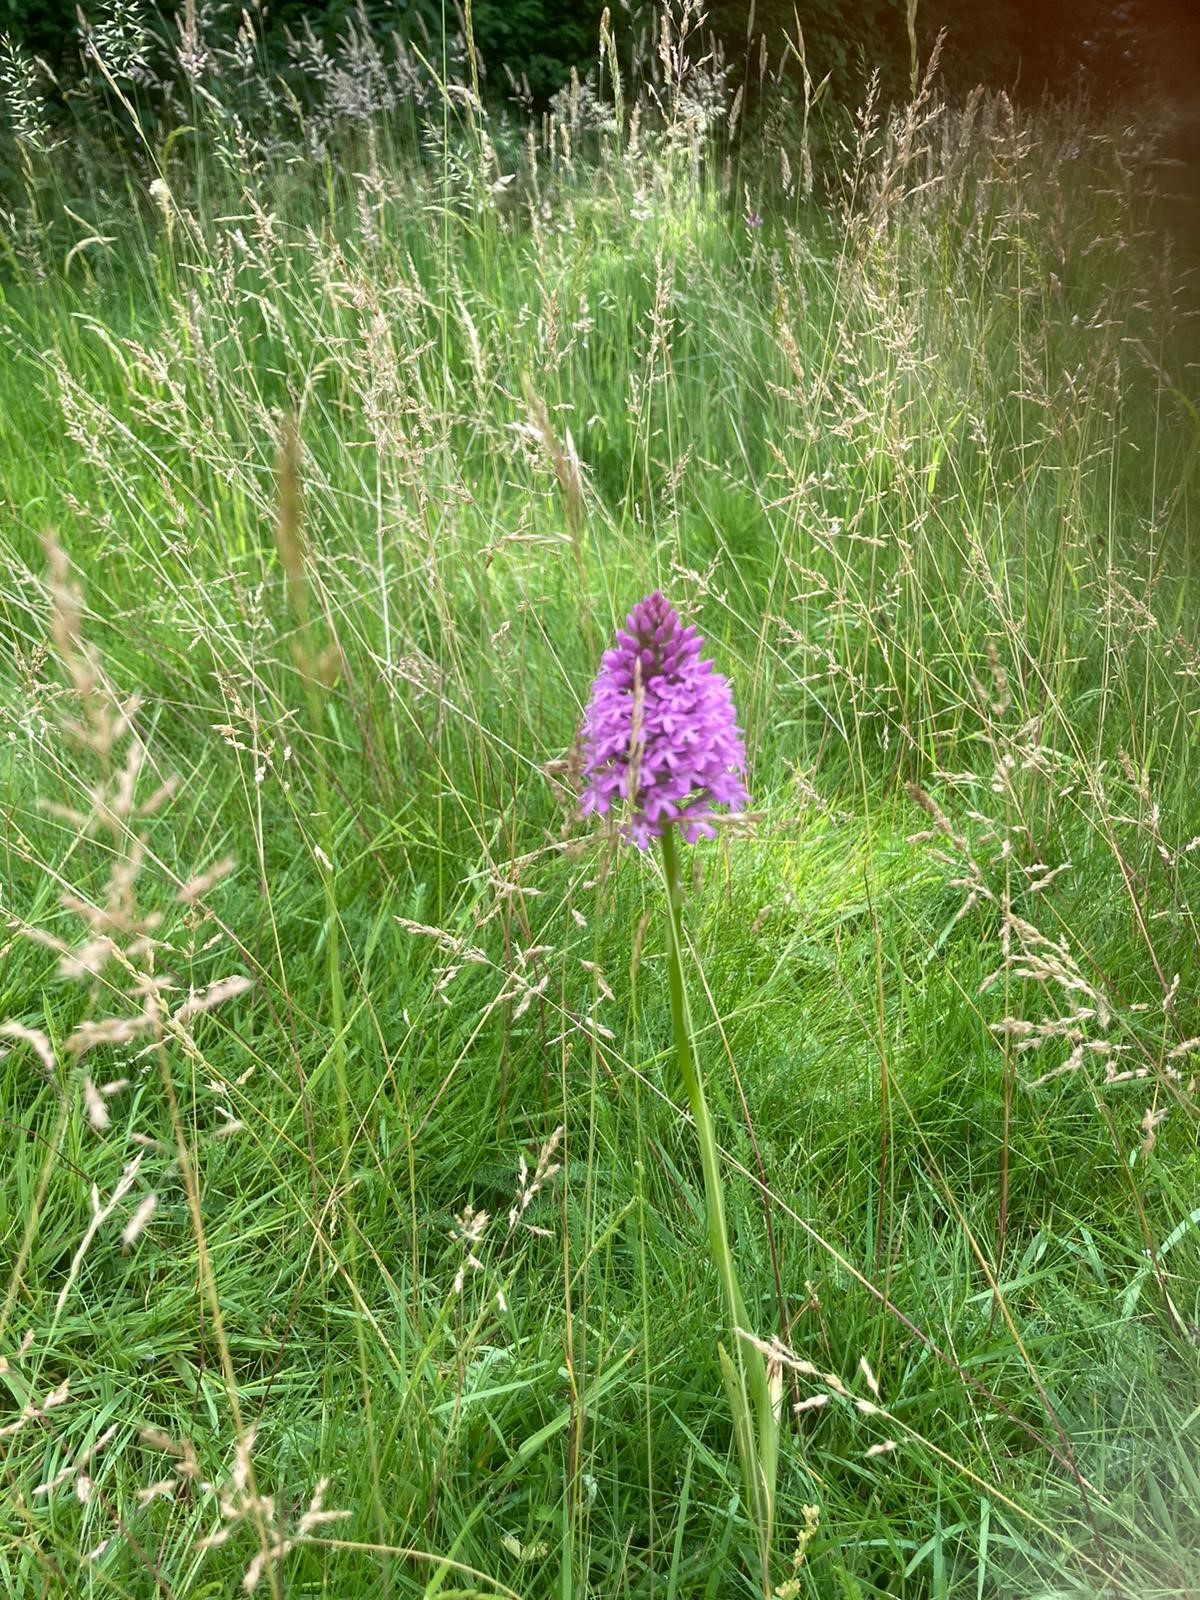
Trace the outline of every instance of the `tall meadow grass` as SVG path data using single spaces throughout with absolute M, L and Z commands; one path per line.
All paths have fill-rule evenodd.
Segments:
M 634 599 L 659 587 L 719 652 L 745 726 L 752 810 L 689 855 L 688 966 L 748 1315 L 788 1388 L 776 1521 L 779 1595 L 1184 1597 L 1200 1589 L 1197 900 L 1196 415 L 1188 280 L 1145 197 L 1156 150 L 1144 125 L 983 95 L 948 104 L 928 76 L 909 107 L 844 116 L 765 77 L 761 139 L 738 138 L 741 106 L 691 7 L 668 15 L 634 71 L 606 22 L 594 80 L 568 86 L 544 119 L 486 111 L 470 41 L 386 53 L 355 23 L 337 53 L 295 43 L 316 88 L 303 112 L 265 77 L 251 31 L 221 48 L 192 6 L 159 44 L 126 29 L 90 35 L 95 117 L 129 138 L 128 160 L 54 142 L 33 104 L 12 120 L 0 369 L 0 1115 L 1 1582 L 10 1594 L 730 1596 L 760 1592 L 715 1348 L 722 1310 L 704 1240 L 704 1184 L 672 1072 L 657 868 L 579 815 L 579 718 L 601 648 Z

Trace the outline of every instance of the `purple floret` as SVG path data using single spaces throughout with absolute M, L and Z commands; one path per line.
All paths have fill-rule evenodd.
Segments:
M 673 821 L 689 843 L 716 834 L 711 815 L 716 805 L 738 812 L 749 800 L 744 784 L 745 752 L 727 679 L 699 657 L 703 642 L 695 627 L 684 628 L 669 603 L 657 591 L 635 606 L 616 635 L 616 647 L 605 652 L 584 717 L 584 813 L 607 813 L 619 796 L 631 804 L 627 835 L 642 850 Z

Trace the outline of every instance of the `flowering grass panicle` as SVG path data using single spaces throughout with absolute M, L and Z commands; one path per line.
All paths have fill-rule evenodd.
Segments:
M 584 813 L 607 813 L 617 797 L 623 797 L 632 809 L 626 835 L 642 850 L 673 821 L 689 843 L 715 834 L 712 818 L 714 805 L 740 811 L 749 798 L 741 776 L 745 768 L 744 748 L 727 680 L 699 655 L 704 643 L 694 626 L 683 627 L 674 609 L 657 590 L 635 606 L 616 635 L 616 646 L 605 653 L 584 717 Z

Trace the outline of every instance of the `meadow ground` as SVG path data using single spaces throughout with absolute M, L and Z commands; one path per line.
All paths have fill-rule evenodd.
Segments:
M 1191 1597 L 1200 1591 L 1200 1225 L 1197 1141 L 1197 419 L 1184 280 L 1144 204 L 1148 150 L 1119 123 L 924 96 L 894 119 L 865 114 L 809 187 L 802 106 L 765 132 L 762 161 L 723 155 L 729 108 L 682 53 L 620 115 L 581 90 L 528 138 L 489 124 L 465 90 L 431 100 L 415 145 L 385 119 L 267 152 L 210 107 L 105 194 L 27 139 L 25 201 L 6 221 L 0 378 L 0 1020 L 0 1395 L 0 1592 L 12 1597 L 221 1595 L 727 1597 L 759 1593 L 717 1355 L 722 1303 L 705 1247 L 702 1178 L 671 1055 L 660 866 L 578 812 L 577 729 L 601 652 L 626 609 L 657 586 L 703 631 L 741 711 L 753 810 L 688 855 L 690 984 L 753 1331 L 788 1347 L 775 1583 L 794 1596 Z

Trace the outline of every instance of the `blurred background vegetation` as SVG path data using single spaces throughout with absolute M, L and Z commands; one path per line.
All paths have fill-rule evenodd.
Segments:
M 1055 0 L 913 0 L 911 22 L 919 58 L 926 59 L 938 34 L 946 33 L 947 87 L 1002 87 L 1034 102 L 1048 90 L 1109 96 L 1161 84 L 1167 92 L 1189 94 L 1196 75 L 1200 19 L 1190 0 Z M 801 26 L 811 72 L 817 80 L 829 73 L 835 94 L 859 95 L 869 74 L 878 70 L 885 96 L 901 96 L 910 90 L 912 46 L 908 0 L 732 0 L 714 0 L 705 9 L 704 27 L 723 50 L 735 79 L 754 81 L 760 37 L 772 54 Z M 310 33 L 327 45 L 351 26 L 365 26 L 377 39 L 395 33 L 407 42 L 427 45 L 436 59 L 448 39 L 466 35 L 468 18 L 461 5 L 438 0 L 257 0 L 245 7 L 233 0 L 202 0 L 193 7 L 203 32 L 236 35 L 248 15 L 269 61 L 281 73 L 289 68 L 289 40 Z M 596 0 L 474 0 L 468 20 L 482 60 L 506 66 L 542 107 L 575 69 L 582 77 L 595 65 L 597 35 L 605 7 Z M 64 0 L 0 0 L 0 31 L 41 61 L 67 91 L 80 72 L 78 8 Z M 651 0 L 612 0 L 612 22 L 630 51 L 654 21 Z M 91 21 L 124 10 L 132 22 L 174 32 L 174 8 L 134 2 L 121 8 L 84 5 L 80 12 Z M 506 76 L 490 86 L 498 96 L 510 92 Z

